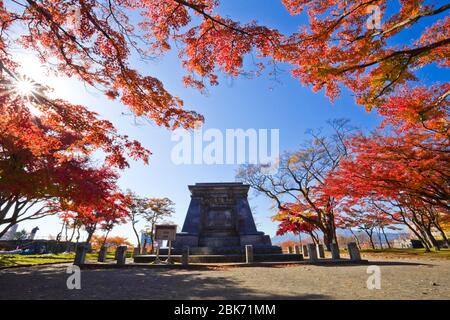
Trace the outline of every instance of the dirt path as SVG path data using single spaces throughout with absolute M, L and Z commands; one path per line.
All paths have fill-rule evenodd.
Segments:
M 137 268 L 104 270 L 82 270 L 81 275 L 81 290 L 68 290 L 66 286 L 67 274 L 65 265 L 22 268 L 0 271 L 0 299 L 176 299 L 440 299 L 450 299 L 450 261 L 446 260 L 427 261 L 421 260 L 406 260 L 392 261 L 374 261 L 373 265 L 379 265 L 381 272 L 381 289 L 368 290 L 366 283 L 368 277 L 367 266 L 309 266 L 228 268 L 216 270 L 185 270 L 141 269 Z

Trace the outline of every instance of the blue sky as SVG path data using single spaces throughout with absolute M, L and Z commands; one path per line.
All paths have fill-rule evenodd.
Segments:
M 350 94 L 344 91 L 341 97 L 332 105 L 322 92 L 314 93 L 310 88 L 301 86 L 299 82 L 290 76 L 288 66 L 279 66 L 285 71 L 278 75 L 278 82 L 273 82 L 267 74 L 254 79 L 221 77 L 219 86 L 210 88 L 207 95 L 203 95 L 195 90 L 183 86 L 181 79 L 185 73 L 177 56 L 177 52 L 173 51 L 164 56 L 151 61 L 143 62 L 136 60 L 132 63 L 140 72 L 154 76 L 162 80 L 168 90 L 183 99 L 187 108 L 193 109 L 204 115 L 206 120 L 204 129 L 213 128 L 220 129 L 224 134 L 226 129 L 242 128 L 269 129 L 280 129 L 280 151 L 297 149 L 306 137 L 305 130 L 326 126 L 326 120 L 337 118 L 348 118 L 356 126 L 368 131 L 376 127 L 380 119 L 375 113 L 368 113 L 361 107 L 355 104 Z M 173 165 L 170 156 L 175 143 L 171 141 L 171 132 L 155 125 L 142 122 L 142 125 L 136 125 L 132 116 L 123 115 L 129 112 L 118 103 L 107 99 L 93 89 L 87 89 L 75 80 L 59 79 L 52 82 L 57 86 L 57 91 L 62 92 L 67 100 L 83 104 L 98 112 L 103 117 L 113 122 L 121 133 L 126 134 L 139 141 L 153 152 L 149 167 L 137 162 L 131 162 L 131 167 L 123 172 L 119 185 L 124 189 L 131 189 L 142 196 L 161 197 L 170 197 L 176 204 L 176 213 L 171 220 L 181 227 L 190 201 L 190 196 L 187 185 L 199 182 L 217 182 L 234 181 L 236 165 Z M 291 17 L 279 1 L 225 1 L 220 10 L 224 14 L 241 21 L 248 21 L 255 19 L 260 23 L 276 28 L 283 32 L 290 33 L 295 31 L 299 24 L 305 22 L 304 17 Z M 261 196 L 255 197 L 251 192 L 251 206 L 256 208 L 254 215 L 260 230 L 274 236 L 277 226 L 269 218 L 275 213 L 270 209 L 271 203 Z M 37 225 L 40 229 L 38 235 L 45 236 L 58 233 L 59 227 L 57 219 L 53 217 L 21 224 L 20 229 L 24 227 L 28 230 Z M 134 241 L 131 225 L 118 226 L 111 234 L 125 236 Z M 431 78 L 435 78 L 435 72 L 425 70 Z M 445 79 L 444 75 L 436 74 L 436 78 Z

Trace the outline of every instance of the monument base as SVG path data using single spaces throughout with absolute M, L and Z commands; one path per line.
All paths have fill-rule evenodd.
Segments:
M 283 252 L 280 247 L 271 245 L 271 238 L 262 232 L 258 232 L 253 234 L 247 234 L 233 237 L 229 236 L 215 237 L 200 237 L 194 234 L 184 233 L 177 233 L 176 239 L 172 244 L 174 254 L 181 254 L 181 252 L 184 247 L 189 247 L 190 255 L 204 255 L 241 254 L 245 254 L 245 245 L 253 245 L 255 254 L 278 254 Z
M 245 246 L 228 246 L 224 247 L 189 247 L 189 254 L 192 255 L 245 255 Z M 260 246 L 254 246 L 253 249 L 255 254 L 281 254 L 282 250 L 279 246 L 264 246 L 258 245 Z M 175 254 L 182 254 L 182 248 L 173 248 L 172 251 Z M 160 249 L 160 254 L 166 254 L 168 251 L 168 249 Z
M 216 254 L 209 254 L 205 255 L 189 255 L 189 263 L 201 263 L 199 264 L 208 263 L 220 263 L 218 264 L 227 263 L 244 263 L 246 259 L 245 260 L 245 255 L 239 254 L 224 254 L 220 255 Z M 300 254 L 254 254 L 254 262 L 296 262 L 303 261 L 303 256 Z M 154 255 L 140 255 L 134 257 L 134 263 L 151 263 L 155 260 L 156 256 Z M 181 255 L 175 255 L 171 257 L 175 263 L 181 263 Z M 165 258 L 167 256 L 160 256 L 161 258 Z

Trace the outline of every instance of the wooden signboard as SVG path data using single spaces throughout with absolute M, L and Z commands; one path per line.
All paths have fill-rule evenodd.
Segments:
M 163 240 L 174 241 L 176 237 L 176 233 L 177 227 L 176 225 L 155 225 L 155 240 Z

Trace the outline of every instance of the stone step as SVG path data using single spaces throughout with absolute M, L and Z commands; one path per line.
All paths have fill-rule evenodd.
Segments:
M 233 254 L 226 255 L 189 255 L 189 263 L 234 263 L 245 262 L 245 255 Z M 285 262 L 302 261 L 304 256 L 298 254 L 254 254 L 254 262 Z M 156 255 L 140 255 L 134 257 L 134 263 L 151 263 L 156 260 Z M 180 263 L 181 261 L 181 255 L 172 255 L 171 257 L 173 262 Z M 163 261 L 167 259 L 167 255 L 160 255 L 159 258 Z
M 223 247 L 190 247 L 189 250 L 191 255 L 213 255 L 236 254 L 245 254 L 245 246 L 227 246 Z M 254 253 L 259 254 L 281 254 L 282 252 L 281 248 L 277 246 L 263 245 L 253 246 Z M 172 250 L 172 254 L 181 254 L 182 250 L 181 248 L 176 248 Z M 168 249 L 164 248 L 160 250 L 160 254 L 168 254 Z

